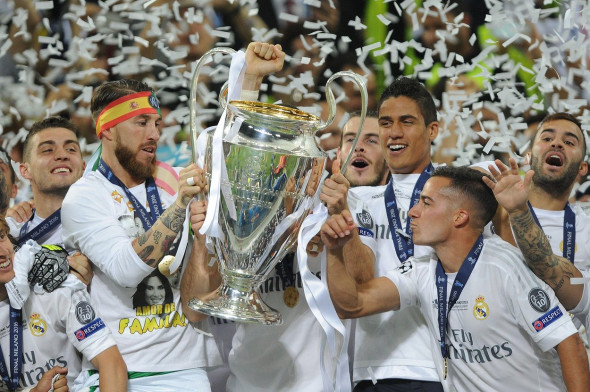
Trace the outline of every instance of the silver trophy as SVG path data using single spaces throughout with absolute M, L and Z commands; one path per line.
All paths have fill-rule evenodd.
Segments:
M 227 103 L 220 97 L 220 103 L 226 110 L 221 157 L 226 169 L 221 172 L 218 223 L 222 236 L 212 239 L 223 280 L 214 299 L 191 299 L 188 304 L 192 309 L 209 315 L 242 322 L 277 324 L 282 322 L 280 313 L 262 302 L 257 289 L 277 264 L 296 244 L 299 227 L 312 208 L 321 182 L 326 155 L 317 145 L 315 134 L 326 127 L 333 121 L 335 113 L 335 101 L 330 85 L 338 77 L 350 77 L 360 88 L 363 106 L 360 126 L 349 155 L 341 166 L 344 173 L 356 145 L 365 118 L 367 93 L 364 80 L 354 72 L 344 71 L 333 75 L 326 84 L 326 94 L 330 109 L 329 119 L 324 125 L 317 116 L 285 106 L 247 101 L 232 101 Z M 197 63 L 191 83 L 190 112 L 193 159 L 196 163 L 196 100 L 197 82 L 202 65 L 215 53 L 233 54 L 233 49 L 215 48 L 206 53 Z M 212 137 L 209 133 L 205 161 L 208 180 L 211 184 L 213 148 Z M 210 202 L 207 213 L 212 214 Z

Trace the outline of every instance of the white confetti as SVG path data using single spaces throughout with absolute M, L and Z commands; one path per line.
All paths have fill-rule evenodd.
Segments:
M 389 26 L 387 25 L 391 24 L 391 20 L 389 20 L 386 16 L 382 14 L 378 14 L 377 17 L 381 23 L 382 23 L 386 26 Z
M 49 10 L 53 9 L 54 7 L 53 1 L 37 1 L 34 3 L 35 5 L 36 10 L 40 11 Z
M 296 15 L 291 14 L 283 12 L 282 11 L 279 15 L 278 19 L 293 23 L 297 23 L 299 21 L 299 17 Z

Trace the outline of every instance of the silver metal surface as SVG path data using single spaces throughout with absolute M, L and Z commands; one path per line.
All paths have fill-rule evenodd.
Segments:
M 314 134 L 324 125 L 318 117 L 299 110 L 277 105 L 244 101 L 231 101 L 227 106 L 223 143 L 223 157 L 227 172 L 227 178 L 222 177 L 218 220 L 223 236 L 213 239 L 222 279 L 216 298 L 208 300 L 192 299 L 188 304 L 192 309 L 210 315 L 238 321 L 271 324 L 281 324 L 281 315 L 262 301 L 257 289 L 275 266 L 296 244 L 298 232 L 302 222 L 313 208 L 314 197 L 320 186 L 326 155 L 317 147 Z M 205 163 L 210 181 L 212 163 L 212 133 L 208 137 Z M 361 91 L 365 91 L 362 97 L 366 97 L 366 89 L 361 82 Z M 193 78 L 198 78 L 198 64 Z M 194 147 L 197 135 L 192 135 Z M 191 123 L 191 133 L 195 132 Z M 191 102 L 194 95 L 191 89 Z

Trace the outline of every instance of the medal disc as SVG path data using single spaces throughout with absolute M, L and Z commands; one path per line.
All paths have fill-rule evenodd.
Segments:
M 298 302 L 299 296 L 299 291 L 294 286 L 290 286 L 285 289 L 283 296 L 284 302 L 289 308 L 295 307 Z
M 171 275 L 170 266 L 174 260 L 174 256 L 170 255 L 167 255 L 162 259 L 158 265 L 159 270 L 164 276 L 168 277 Z

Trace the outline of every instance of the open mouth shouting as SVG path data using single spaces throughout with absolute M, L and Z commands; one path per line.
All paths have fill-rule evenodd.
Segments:
M 369 164 L 364 158 L 359 157 L 352 160 L 354 161 L 351 162 L 351 166 L 359 170 L 361 170 L 366 168 L 370 165 Z
M 546 164 L 553 167 L 562 167 L 564 164 L 564 156 L 559 152 L 550 152 L 546 155 L 545 162 Z

